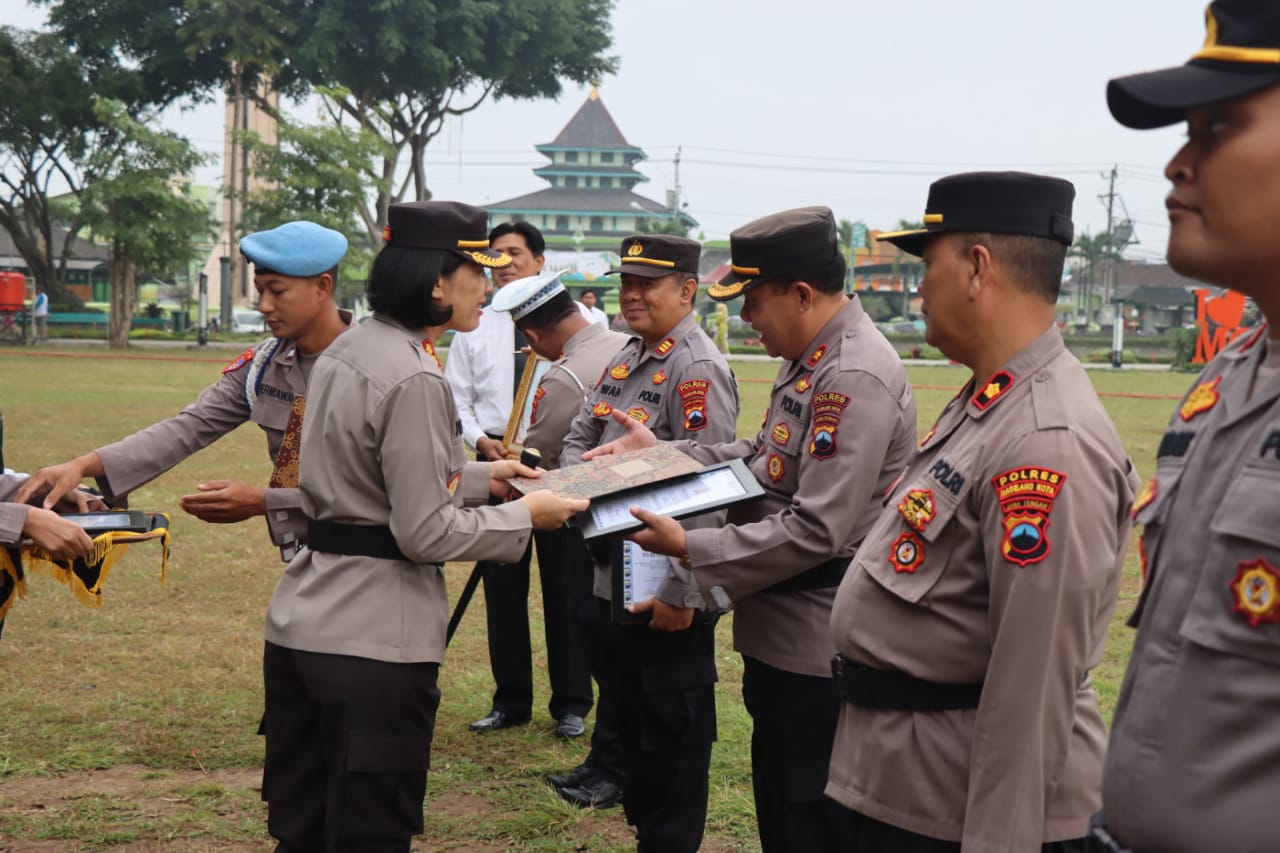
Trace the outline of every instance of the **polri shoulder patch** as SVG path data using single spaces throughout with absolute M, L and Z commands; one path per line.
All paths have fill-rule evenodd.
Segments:
M 250 347 L 224 367 L 221 372 L 225 374 L 231 373 L 251 362 L 255 354 L 256 347 Z

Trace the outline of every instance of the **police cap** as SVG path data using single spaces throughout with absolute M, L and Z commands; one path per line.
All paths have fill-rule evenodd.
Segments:
M 635 235 L 625 238 L 620 245 L 620 264 L 605 274 L 627 274 L 650 278 L 658 278 L 678 272 L 697 276 L 700 259 L 701 246 L 696 240 L 672 235 L 655 234 L 651 235 Z
M 799 273 L 821 268 L 836 261 L 839 255 L 837 226 L 832 211 L 824 206 L 811 206 L 784 211 L 762 217 L 736 229 L 730 234 L 731 266 L 729 274 L 710 287 L 708 293 L 714 300 L 726 301 L 735 298 L 763 281 L 787 277 Z
M 503 252 L 490 248 L 486 213 L 483 209 L 459 202 L 441 201 L 418 201 L 390 205 L 388 209 L 388 222 L 383 235 L 385 245 L 391 247 L 440 250 L 453 252 L 488 268 L 504 268 L 513 260 Z

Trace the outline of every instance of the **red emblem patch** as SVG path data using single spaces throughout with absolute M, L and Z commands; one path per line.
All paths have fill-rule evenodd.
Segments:
M 545 397 L 546 393 L 545 387 L 540 385 L 535 392 L 531 405 L 529 425 L 532 426 L 535 424 L 537 418 L 539 403 Z
M 1179 410 L 1179 416 L 1184 422 L 1189 421 L 1200 413 L 1210 410 L 1216 405 L 1220 398 L 1218 390 L 1222 377 L 1218 376 L 1211 381 L 1202 383 L 1189 393 Z
M 233 372 L 251 361 L 254 358 L 255 348 L 251 347 L 236 358 L 223 368 L 222 373 L 225 374 Z
M 592 415 L 598 417 L 605 417 L 610 415 L 612 411 L 612 406 L 608 403 L 604 401 L 599 401 L 594 406 L 592 410 Z
M 691 380 L 680 384 L 678 390 L 682 400 L 684 415 L 684 430 L 689 431 L 697 431 L 705 428 L 708 422 L 706 411 L 706 396 L 711 384 L 706 380 Z
M 802 394 L 809 390 L 812 386 L 810 379 L 811 374 L 807 374 L 798 380 L 794 387 L 796 392 Z
M 1280 572 L 1259 556 L 1255 560 L 1239 563 L 1237 574 L 1229 585 L 1235 597 L 1234 610 L 1244 616 L 1253 628 L 1264 622 L 1280 622 Z
M 650 414 L 642 407 L 632 407 L 627 413 L 629 417 L 643 424 L 647 422 L 650 418 Z
M 1151 504 L 1157 495 L 1157 481 L 1154 476 L 1145 483 L 1139 491 L 1132 506 L 1131 517 L 1135 519 L 1140 512 L 1146 507 Z
M 1015 379 L 1011 374 L 1005 371 L 999 371 L 991 377 L 981 391 L 974 395 L 972 401 L 979 410 L 985 410 L 1000 398 L 1014 385 Z
M 818 347 L 809 357 L 806 362 L 807 366 L 811 367 L 815 367 L 825 355 L 827 351 L 827 347 L 825 344 Z
M 775 443 L 785 446 L 788 442 L 790 437 L 789 427 L 784 423 L 777 423 L 773 429 L 772 436 Z
M 461 471 L 460 471 L 453 474 L 449 480 L 447 486 L 447 490 L 451 495 L 455 493 L 462 477 Z
M 783 462 L 780 456 L 776 453 L 770 455 L 767 465 L 768 472 L 772 480 L 779 481 L 783 478 L 785 471 Z
M 1067 478 L 1065 474 L 1041 467 L 1027 466 L 1008 470 L 993 477 L 991 482 L 1001 506 L 1004 534 L 1001 544 L 1001 552 L 1008 561 L 1023 567 L 1043 561 L 1052 550 L 1047 534 L 1052 507 Z
M 615 366 L 609 371 L 609 375 L 616 380 L 624 380 L 629 376 L 630 372 L 629 363 L 623 363 Z
M 914 573 L 924 559 L 924 547 L 914 532 L 902 532 L 893 543 L 891 547 L 890 562 L 897 573 Z
M 423 348 L 426 353 L 431 356 L 438 369 L 443 369 L 443 366 L 439 359 L 432 342 L 428 339 L 424 339 L 422 343 Z
M 827 459 L 835 455 L 837 448 L 836 436 L 843 410 L 847 407 L 849 399 L 846 395 L 835 392 L 825 392 L 816 395 L 813 401 L 813 436 L 809 446 L 810 455 L 818 459 Z
M 897 510 L 909 526 L 919 532 L 923 532 L 936 515 L 936 506 L 931 490 L 923 489 L 911 489 L 904 496 L 902 500 L 897 506 Z
M 668 377 L 663 370 L 660 370 L 652 376 L 652 383 L 655 385 L 660 385 L 666 382 Z
M 676 343 L 674 339 L 669 337 L 665 339 L 655 347 L 655 352 L 659 355 L 665 355 L 673 349 Z

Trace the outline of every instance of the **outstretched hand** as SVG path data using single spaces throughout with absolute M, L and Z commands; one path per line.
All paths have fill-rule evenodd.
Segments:
M 586 461 L 596 458 L 655 446 L 658 442 L 655 436 L 645 425 L 618 409 L 611 411 L 611 417 L 625 428 L 624 436 L 585 452 L 581 458 Z
M 179 506 L 188 513 L 204 521 L 212 523 L 235 523 L 259 515 L 266 515 L 264 490 L 238 481 L 217 480 L 198 484 L 196 494 L 179 497 Z
M 687 544 L 686 532 L 679 522 L 667 516 L 661 515 L 639 507 L 631 507 L 630 511 L 633 516 L 645 524 L 643 528 L 625 536 L 645 550 L 654 553 L 677 557 L 683 556 L 686 552 Z

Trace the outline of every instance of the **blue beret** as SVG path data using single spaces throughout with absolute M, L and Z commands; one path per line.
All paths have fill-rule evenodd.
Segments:
M 293 277 L 307 277 L 319 275 L 333 269 L 346 252 L 348 245 L 346 237 L 339 232 L 308 221 L 292 221 L 270 230 L 252 233 L 242 238 L 239 243 L 240 252 L 258 268 Z

